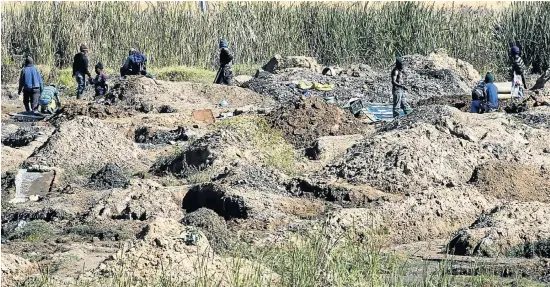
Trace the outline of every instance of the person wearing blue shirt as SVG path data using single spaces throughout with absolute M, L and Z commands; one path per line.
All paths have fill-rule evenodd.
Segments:
M 485 87 L 486 101 L 486 110 L 488 111 L 495 110 L 499 107 L 498 96 L 498 91 L 497 87 L 494 83 L 494 77 L 491 73 L 487 73 L 485 79 L 485 83 L 486 83 Z
M 25 65 L 21 72 L 19 80 L 19 85 L 18 92 L 19 96 L 23 91 L 23 102 L 26 112 L 31 112 L 38 113 L 39 100 L 41 93 L 43 89 L 43 82 L 41 74 L 38 70 L 34 65 L 33 59 L 31 57 L 27 57 L 25 61 Z

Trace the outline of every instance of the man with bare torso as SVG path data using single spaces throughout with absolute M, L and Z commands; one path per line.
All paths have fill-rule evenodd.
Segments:
M 394 68 L 391 73 L 392 84 L 393 106 L 393 117 L 395 118 L 399 116 L 399 109 L 402 108 L 406 116 L 413 111 L 408 104 L 406 100 L 406 91 L 408 90 L 403 84 L 403 62 L 402 57 L 396 57 L 396 64 Z

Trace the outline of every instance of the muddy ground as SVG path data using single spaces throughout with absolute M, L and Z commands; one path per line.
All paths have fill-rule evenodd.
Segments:
M 136 278 L 150 277 L 160 271 L 170 272 L 181 282 L 193 284 L 197 270 L 191 262 L 206 259 L 211 280 L 230 286 L 225 270 L 231 265 L 230 252 L 237 241 L 259 246 L 276 238 L 284 238 L 300 229 L 328 228 L 331 233 L 350 232 L 361 236 L 383 229 L 387 237 L 383 251 L 406 255 L 423 262 L 439 262 L 446 253 L 456 254 L 458 262 L 478 261 L 497 265 L 503 276 L 518 275 L 549 284 L 550 276 L 545 270 L 550 256 L 550 107 L 540 107 L 516 114 L 499 113 L 467 114 L 471 84 L 480 76 L 469 64 L 437 53 L 427 56 L 406 56 L 414 114 L 391 121 L 374 124 L 356 117 L 339 105 L 356 96 L 378 103 L 390 102 L 389 71 L 376 71 L 365 65 L 353 66 L 335 76 L 322 75 L 322 67 L 308 61 L 287 61 L 235 87 L 160 81 L 139 77 L 113 82 L 111 94 L 99 101 L 64 99 L 64 109 L 46 121 L 30 123 L 14 122 L 7 114 L 23 107 L 13 95 L 13 86 L 2 85 L 2 286 L 14 286 L 38 274 L 40 267 L 47 266 L 55 284 L 69 286 L 78 278 L 110 277 L 127 263 Z M 315 92 L 307 99 L 292 81 L 303 80 L 335 84 L 333 92 Z M 263 286 L 278 282 L 280 274 L 265 268 Z M 22 168 L 37 179 L 35 183 L 22 184 Z M 253 262 L 243 261 L 243 272 L 257 272 Z M 335 95 L 337 103 L 326 103 L 322 96 Z M 457 264 L 455 272 L 468 272 L 463 265 Z

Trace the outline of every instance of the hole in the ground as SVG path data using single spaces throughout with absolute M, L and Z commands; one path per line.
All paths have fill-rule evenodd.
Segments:
M 182 207 L 188 212 L 192 212 L 197 210 L 202 207 L 205 207 L 215 211 L 218 214 L 228 220 L 232 218 L 241 218 L 245 219 L 248 218 L 248 209 L 245 204 L 243 199 L 237 196 L 227 196 L 224 191 L 210 183 L 209 184 L 199 185 L 192 187 L 182 200 Z
M 286 188 L 288 192 L 300 196 L 305 196 L 312 195 L 317 198 L 321 198 L 330 201 L 351 201 L 350 195 L 348 190 L 344 188 L 340 188 L 332 186 L 322 186 L 315 185 L 303 179 L 295 179 L 288 184 Z
M 28 145 L 37 138 L 38 134 L 36 131 L 30 129 L 26 129 L 22 128 L 20 129 L 19 129 L 2 140 L 2 145 L 13 147 L 13 148 L 26 146 Z
M 164 131 L 162 130 L 156 130 L 152 128 L 148 127 L 140 127 L 136 128 L 135 133 L 134 140 L 136 143 L 153 144 L 166 144 L 171 142 L 180 141 L 187 141 L 189 137 L 188 137 L 186 128 L 181 126 L 176 129 Z

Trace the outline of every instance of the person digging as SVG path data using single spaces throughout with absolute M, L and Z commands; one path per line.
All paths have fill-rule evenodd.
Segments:
M 395 118 L 399 116 L 399 109 L 403 109 L 405 115 L 410 114 L 413 110 L 408 104 L 406 100 L 406 91 L 408 90 L 403 84 L 403 70 L 404 66 L 402 57 L 398 56 L 396 59 L 396 63 L 394 68 L 391 73 L 392 86 L 393 106 L 393 117 Z
M 41 94 L 39 102 L 40 106 L 40 112 L 44 114 L 53 114 L 61 108 L 61 104 L 58 91 L 55 85 L 52 83 L 45 86 Z

